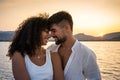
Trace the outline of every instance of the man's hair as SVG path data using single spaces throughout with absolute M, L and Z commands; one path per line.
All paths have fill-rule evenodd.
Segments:
M 54 24 L 58 24 L 63 21 L 69 22 L 68 23 L 70 26 L 72 32 L 73 28 L 73 22 L 72 17 L 68 12 L 64 11 L 60 11 L 54 14 L 50 17 L 49 16 L 48 23 L 49 28 Z
M 42 31 L 45 31 L 43 30 L 48 29 L 47 23 L 48 17 L 48 15 L 44 14 L 40 14 L 38 17 L 36 16 L 31 17 L 26 20 L 25 20 L 20 24 L 18 29 L 15 31 L 15 36 L 14 34 L 13 39 L 11 45 L 10 44 L 8 51 L 8 55 L 6 56 L 12 57 L 12 56 L 16 50 L 17 51 L 20 52 L 24 57 L 24 53 L 25 53 L 29 55 L 33 55 L 33 52 L 34 54 L 36 48 L 39 46 L 41 46 L 42 38 L 41 39 L 42 35 Z

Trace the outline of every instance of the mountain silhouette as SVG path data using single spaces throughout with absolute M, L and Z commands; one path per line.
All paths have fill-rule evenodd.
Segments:
M 0 41 L 11 41 L 12 38 L 14 34 L 14 31 L 0 31 Z
M 112 32 L 114 33 L 110 33 L 103 35 L 105 36 L 100 37 L 96 37 L 82 33 L 79 33 L 74 35 L 76 39 L 80 40 L 81 41 L 120 41 L 120 32 Z M 13 36 L 15 32 L 13 31 L 0 31 L 0 41 L 11 41 Z M 54 41 L 54 39 L 52 38 L 50 38 L 49 41 Z
M 74 35 L 76 39 L 80 40 L 81 41 L 120 41 L 120 32 L 112 32 L 114 33 L 110 33 L 103 35 L 105 36 L 100 37 L 96 37 L 88 35 L 81 33 Z

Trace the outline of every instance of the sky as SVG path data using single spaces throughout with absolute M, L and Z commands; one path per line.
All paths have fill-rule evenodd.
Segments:
M 16 30 L 20 23 L 29 17 L 38 15 L 39 13 L 43 13 L 45 12 L 49 14 L 50 16 L 55 13 L 62 10 L 66 11 L 70 13 L 73 19 L 74 25 L 73 24 L 74 31 L 73 29 L 73 34 L 83 33 L 88 35 L 97 36 L 101 36 L 107 33 L 116 32 L 120 32 L 120 0 L 0 0 L 0 31 L 12 31 Z

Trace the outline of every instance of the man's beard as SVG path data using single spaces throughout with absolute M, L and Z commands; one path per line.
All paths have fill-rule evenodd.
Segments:
M 67 39 L 65 38 L 61 38 L 63 39 L 60 39 L 56 41 L 56 45 L 58 45 L 62 43 Z
M 66 41 L 66 38 L 64 37 L 60 39 L 57 38 L 57 37 L 53 37 L 59 39 L 56 41 L 56 45 L 58 45 Z

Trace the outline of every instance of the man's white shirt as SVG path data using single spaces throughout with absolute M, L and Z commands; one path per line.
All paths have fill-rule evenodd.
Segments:
M 101 77 L 99 69 L 96 61 L 96 57 L 94 52 L 90 49 L 81 43 L 77 40 L 76 40 L 72 48 L 72 52 L 69 58 L 64 70 L 64 74 L 65 80 L 87 80 L 85 79 L 90 80 L 101 80 Z M 59 45 L 53 44 L 47 48 L 50 49 L 48 50 L 55 52 L 57 52 L 59 47 L 61 46 Z

